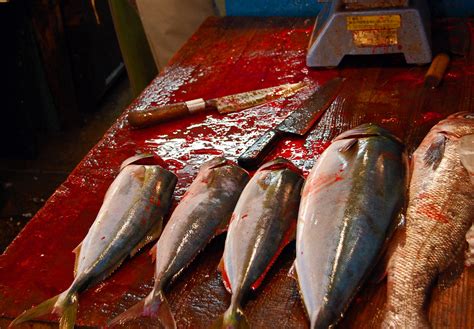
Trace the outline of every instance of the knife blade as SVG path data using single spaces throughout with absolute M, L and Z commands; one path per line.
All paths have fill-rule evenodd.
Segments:
M 304 136 L 324 113 L 336 97 L 342 86 L 342 82 L 346 79 L 337 77 L 331 80 L 315 91 L 304 103 L 301 107 L 290 114 L 276 127 L 267 131 L 248 148 L 243 154 L 238 157 L 238 164 L 245 168 L 252 169 L 260 165 L 268 154 L 273 146 L 282 138 L 286 135 L 295 135 Z
M 199 112 L 210 110 L 216 110 L 222 114 L 238 111 L 266 103 L 281 97 L 289 97 L 305 86 L 303 82 L 288 84 L 230 95 L 218 98 L 207 100 L 201 98 L 189 101 L 149 108 L 141 111 L 133 111 L 129 113 L 127 118 L 130 125 L 136 128 L 144 128 L 159 123 L 183 117 Z

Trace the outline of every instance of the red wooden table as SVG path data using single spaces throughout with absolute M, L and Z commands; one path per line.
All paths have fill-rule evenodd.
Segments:
M 339 69 L 329 70 L 308 69 L 305 65 L 305 53 L 313 23 L 312 19 L 290 18 L 209 18 L 175 56 L 164 70 L 130 106 L 101 140 L 89 153 L 18 236 L 0 258 L 0 317 L 13 318 L 26 309 L 64 290 L 72 282 L 74 256 L 72 251 L 83 238 L 97 213 L 106 190 L 117 173 L 120 163 L 137 151 L 154 153 L 162 157 L 180 178 L 175 195 L 178 200 L 194 177 L 200 164 L 216 155 L 224 155 L 233 160 L 263 132 L 280 121 L 309 95 L 307 90 L 285 100 L 278 100 L 258 107 L 224 116 L 216 113 L 208 113 L 142 130 L 131 130 L 126 123 L 125 114 L 137 108 L 202 97 L 209 98 L 303 80 L 314 87 L 337 75 L 349 78 L 331 107 L 305 139 L 291 138 L 282 141 L 270 157 L 283 156 L 293 160 L 306 174 L 333 137 L 345 130 L 365 122 L 375 122 L 394 132 L 406 142 L 408 149 L 412 151 L 431 127 L 447 114 L 462 110 L 472 110 L 474 51 L 453 59 L 442 85 L 436 90 L 423 89 L 423 77 L 427 67 L 408 66 L 395 57 L 367 57 L 346 60 Z M 213 241 L 166 292 L 180 328 L 205 328 L 228 306 L 230 299 L 223 286 L 216 268 L 222 254 L 225 235 Z M 81 294 L 77 324 L 87 326 L 101 325 L 145 296 L 151 290 L 153 273 L 152 261 L 145 250 L 123 264 L 121 268 L 104 282 Z M 248 298 L 244 308 L 252 325 L 257 328 L 303 328 L 308 326 L 296 284 L 287 274 L 294 257 L 294 244 L 286 248 L 275 264 L 260 288 Z M 472 269 L 462 269 L 456 276 L 435 288 L 429 309 L 430 318 L 435 328 L 472 328 L 474 324 L 474 273 Z M 380 320 L 385 297 L 385 283 L 368 282 L 360 291 L 339 326 L 343 328 L 363 328 L 376 327 Z M 458 26 L 459 20 L 446 20 L 434 26 L 439 31 L 449 32 Z M 473 38 L 473 21 L 469 21 L 467 38 Z M 133 322 L 129 326 L 153 325 L 145 322 Z M 45 321 L 56 319 L 46 316 Z

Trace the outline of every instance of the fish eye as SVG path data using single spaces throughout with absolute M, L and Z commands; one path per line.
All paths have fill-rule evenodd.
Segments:
M 466 114 L 465 117 L 467 119 L 474 119 L 474 113 L 468 113 L 470 114 Z

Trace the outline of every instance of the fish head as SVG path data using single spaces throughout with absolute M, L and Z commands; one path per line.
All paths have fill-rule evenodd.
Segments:
M 474 134 L 474 112 L 461 111 L 450 115 L 445 119 L 441 121 L 433 127 L 432 131 L 444 133 L 459 138 L 465 136 Z
M 356 139 L 363 138 L 380 136 L 386 137 L 398 143 L 403 145 L 403 142 L 396 136 L 389 131 L 376 124 L 372 123 L 365 123 L 347 131 L 337 136 L 333 141 L 336 141 L 346 139 Z
M 288 169 L 300 175 L 302 175 L 302 171 L 291 162 L 291 161 L 281 157 L 279 157 L 275 159 L 266 163 L 259 168 L 258 171 L 270 170 L 277 170 Z

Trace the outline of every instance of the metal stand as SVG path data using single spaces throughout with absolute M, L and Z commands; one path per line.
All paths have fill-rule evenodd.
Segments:
M 359 55 L 382 54 L 403 53 L 407 64 L 422 64 L 429 63 L 432 57 L 430 43 L 430 18 L 428 6 L 425 0 L 377 0 L 335 0 L 325 6 L 316 19 L 309 46 L 306 60 L 307 66 L 318 67 L 332 67 L 337 66 L 345 55 Z

